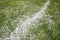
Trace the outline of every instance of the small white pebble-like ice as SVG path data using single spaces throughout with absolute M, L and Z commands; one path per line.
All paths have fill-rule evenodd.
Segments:
M 3 39 L 5 40 L 20 40 L 22 38 L 20 37 L 25 37 L 30 26 L 31 25 L 32 25 L 34 21 L 36 24 L 36 20 L 43 18 L 44 15 L 47 8 L 49 4 L 49 0 L 43 5 L 43 6 L 39 12 L 38 10 L 38 12 L 33 14 L 32 17 L 28 18 L 30 17 L 28 15 L 27 18 L 24 20 L 20 20 L 18 24 L 17 25 L 16 29 L 12 32 L 11 33 L 9 38 L 7 37 Z

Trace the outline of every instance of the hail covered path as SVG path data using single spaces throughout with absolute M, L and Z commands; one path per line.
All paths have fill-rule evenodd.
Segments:
M 32 24 L 35 24 L 32 22 L 36 22 L 34 23 L 38 22 L 36 20 L 43 18 L 43 17 L 45 14 L 45 12 L 49 4 L 49 0 L 43 5 L 43 6 L 39 12 L 38 10 L 38 12 L 33 14 L 32 17 L 29 18 L 29 16 L 24 20 L 20 20 L 18 24 L 17 22 L 17 27 L 16 28 L 12 33 L 11 31 L 10 37 L 7 37 L 3 39 L 5 40 L 20 40 L 22 38 L 20 37 L 25 37 L 29 28 Z

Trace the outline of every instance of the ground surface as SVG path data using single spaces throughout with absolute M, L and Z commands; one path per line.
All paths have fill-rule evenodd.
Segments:
M 30 16 L 31 18 L 31 14 L 32 15 L 40 10 L 41 8 L 47 0 L 0 0 L 0 40 L 5 40 L 4 38 L 9 37 L 12 31 L 13 32 L 15 28 L 16 30 L 17 24 L 17 22 L 18 24 L 20 19 L 21 21 L 22 17 L 24 21 L 25 20 L 25 16 Z M 38 23 L 32 25 L 31 23 L 31 26 L 28 31 L 29 31 L 27 35 L 25 37 L 21 37 L 21 39 L 20 40 L 60 40 L 60 0 L 50 0 L 50 4 L 47 9 L 45 14 L 47 15 L 45 16 L 41 19 L 38 19 Z M 6 40 L 9 40 L 7 38 Z M 10 40 L 12 40 L 11 38 Z M 16 39 L 18 40 L 20 39 Z M 23 23 L 24 23 L 24 22 L 23 21 Z

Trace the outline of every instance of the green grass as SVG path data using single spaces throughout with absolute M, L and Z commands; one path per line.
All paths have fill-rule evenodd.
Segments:
M 0 37 L 2 37 L 2 38 L 6 35 L 9 35 L 11 31 L 13 31 L 16 27 L 17 21 L 18 23 L 18 18 L 20 18 L 20 20 L 23 16 L 24 15 L 31 15 L 34 11 L 35 13 L 38 9 L 39 11 L 40 6 L 42 6 L 43 3 L 42 4 L 40 3 L 37 4 L 41 4 L 39 5 L 35 4 L 36 2 L 40 2 L 39 1 L 33 0 L 35 1 L 33 1 L 25 0 L 27 1 L 19 0 L 8 0 L 10 1 L 5 1 L 0 3 Z M 26 13 L 29 12 L 29 14 Z M 41 2 L 42 2 L 44 1 L 40 1 Z M 26 7 L 23 6 L 28 6 Z M 14 21 L 17 20 L 16 22 Z M 17 8 L 18 8 L 18 9 L 17 10 Z M 35 8 L 35 11 L 34 10 Z M 18 11 L 18 12 L 17 13 L 17 11 Z M 9 34 L 7 34 L 7 33 L 8 33 Z
M 16 25 L 18 23 L 18 19 L 24 18 L 23 15 L 31 15 L 36 12 L 39 11 L 40 8 L 43 6 L 43 4 L 46 2 L 46 0 L 10 0 L 5 2 L 2 2 L 0 3 L 0 38 L 4 38 L 5 34 L 6 36 L 9 36 L 9 35 L 16 28 Z M 32 25 L 33 28 L 31 28 L 29 29 L 29 33 L 27 34 L 26 38 L 21 38 L 21 40 L 30 40 L 30 34 L 33 36 L 35 35 L 35 36 L 33 40 L 60 40 L 60 1 L 59 0 L 50 0 L 50 5 L 48 6 L 48 9 L 46 10 L 46 13 L 47 15 L 49 14 L 50 16 L 46 16 L 46 17 L 44 17 L 43 19 L 39 20 L 38 24 L 35 25 L 35 27 L 34 27 L 34 25 Z M 49 22 L 46 23 L 46 21 L 48 21 L 50 19 L 53 20 L 54 23 L 55 24 L 51 23 L 51 25 L 50 26 L 48 26 L 49 25 Z M 42 25 L 40 25 L 40 23 L 42 23 Z M 2 0 L 2 1 L 5 1 L 5 0 Z M 51 27 L 51 29 L 48 28 Z M 52 16 L 51 18 L 50 16 Z M 19 11 L 17 12 L 17 11 Z M 28 13 L 30 13 L 28 14 Z M 35 11 L 34 10 L 35 10 Z M 49 18 L 50 17 L 50 18 Z M 17 20 L 17 21 L 16 21 Z M 38 24 L 39 24 L 39 25 Z M 36 27 L 36 28 L 35 28 Z

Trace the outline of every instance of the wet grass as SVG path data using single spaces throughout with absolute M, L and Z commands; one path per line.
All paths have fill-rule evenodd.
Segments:
M 42 4 L 41 3 L 39 3 L 39 1 L 33 0 L 34 1 L 26 0 L 25 2 L 24 0 L 9 0 L 9 1 L 4 1 L 0 3 L 0 38 L 4 38 L 5 35 L 8 36 L 12 30 L 13 31 L 16 28 L 16 25 L 18 21 L 18 17 L 19 19 L 23 17 L 23 15 L 31 15 L 33 12 L 36 12 L 37 10 L 39 10 L 40 7 L 42 6 L 43 3 L 44 3 L 44 1 L 40 1 L 40 2 L 43 2 Z M 39 4 L 38 6 L 37 4 Z M 37 4 L 36 3 L 37 3 Z M 17 20 L 17 21 L 16 21 Z
M 2 2 L 0 3 L 0 38 L 4 38 L 5 34 L 6 36 L 9 36 L 10 32 L 13 31 L 16 28 L 16 25 L 18 21 L 18 17 L 20 19 L 23 18 L 23 15 L 32 15 L 34 12 L 37 12 L 40 9 L 40 7 L 42 7 L 42 5 L 46 2 L 46 0 L 9 0 L 8 2 L 6 1 L 6 2 Z M 30 40 L 30 37 L 32 35 L 32 37 L 35 37 L 32 40 L 60 40 L 60 1 L 59 0 L 50 0 L 50 4 L 46 12 L 47 15 L 49 14 L 50 16 L 45 17 L 42 20 L 39 20 L 39 23 L 35 25 L 32 25 L 33 28 L 31 28 L 29 29 L 29 33 L 27 34 L 27 37 L 24 39 L 23 37 L 21 40 Z M 49 22 L 46 23 L 46 21 L 48 21 L 50 19 L 53 20 L 54 24 L 51 23 L 51 25 L 49 26 Z M 39 24 L 42 23 L 42 25 Z M 49 27 L 52 27 L 49 29 Z M 51 18 L 50 16 L 52 16 Z M 34 27 L 34 26 L 36 26 Z M 35 28 L 35 27 L 37 27 Z M 18 12 L 17 12 L 18 11 Z M 49 18 L 50 17 L 50 18 Z M 16 20 L 17 20 L 17 21 Z
M 35 25 L 35 27 L 33 26 L 34 28 L 30 28 L 30 31 L 26 39 L 25 39 L 30 40 L 31 38 L 30 38 L 31 36 L 30 35 L 32 34 L 32 37 L 33 37 L 32 40 L 60 40 L 60 25 L 59 24 L 60 24 L 60 21 L 59 20 L 60 20 L 60 8 L 59 8 L 60 6 L 59 4 L 60 4 L 60 1 L 59 0 L 50 0 L 50 5 L 48 7 L 47 11 L 46 11 L 46 15 L 49 15 L 50 16 L 44 17 L 42 20 L 40 20 L 40 22 L 38 24 Z M 50 24 L 50 22 L 47 21 L 51 19 L 53 22 Z M 42 23 L 42 25 L 38 25 L 39 24 Z M 41 34 L 41 30 L 43 33 Z M 37 27 L 36 29 L 35 27 Z M 42 35 L 42 34 L 44 34 L 44 35 Z M 33 36 L 34 34 L 35 36 Z M 47 22 L 47 23 L 46 22 Z M 36 26 L 37 25 L 37 26 Z M 50 25 L 50 26 L 49 25 Z M 44 31 L 44 32 L 43 31 Z M 42 36 L 41 35 L 42 35 Z M 43 37 L 42 37 L 43 36 Z

